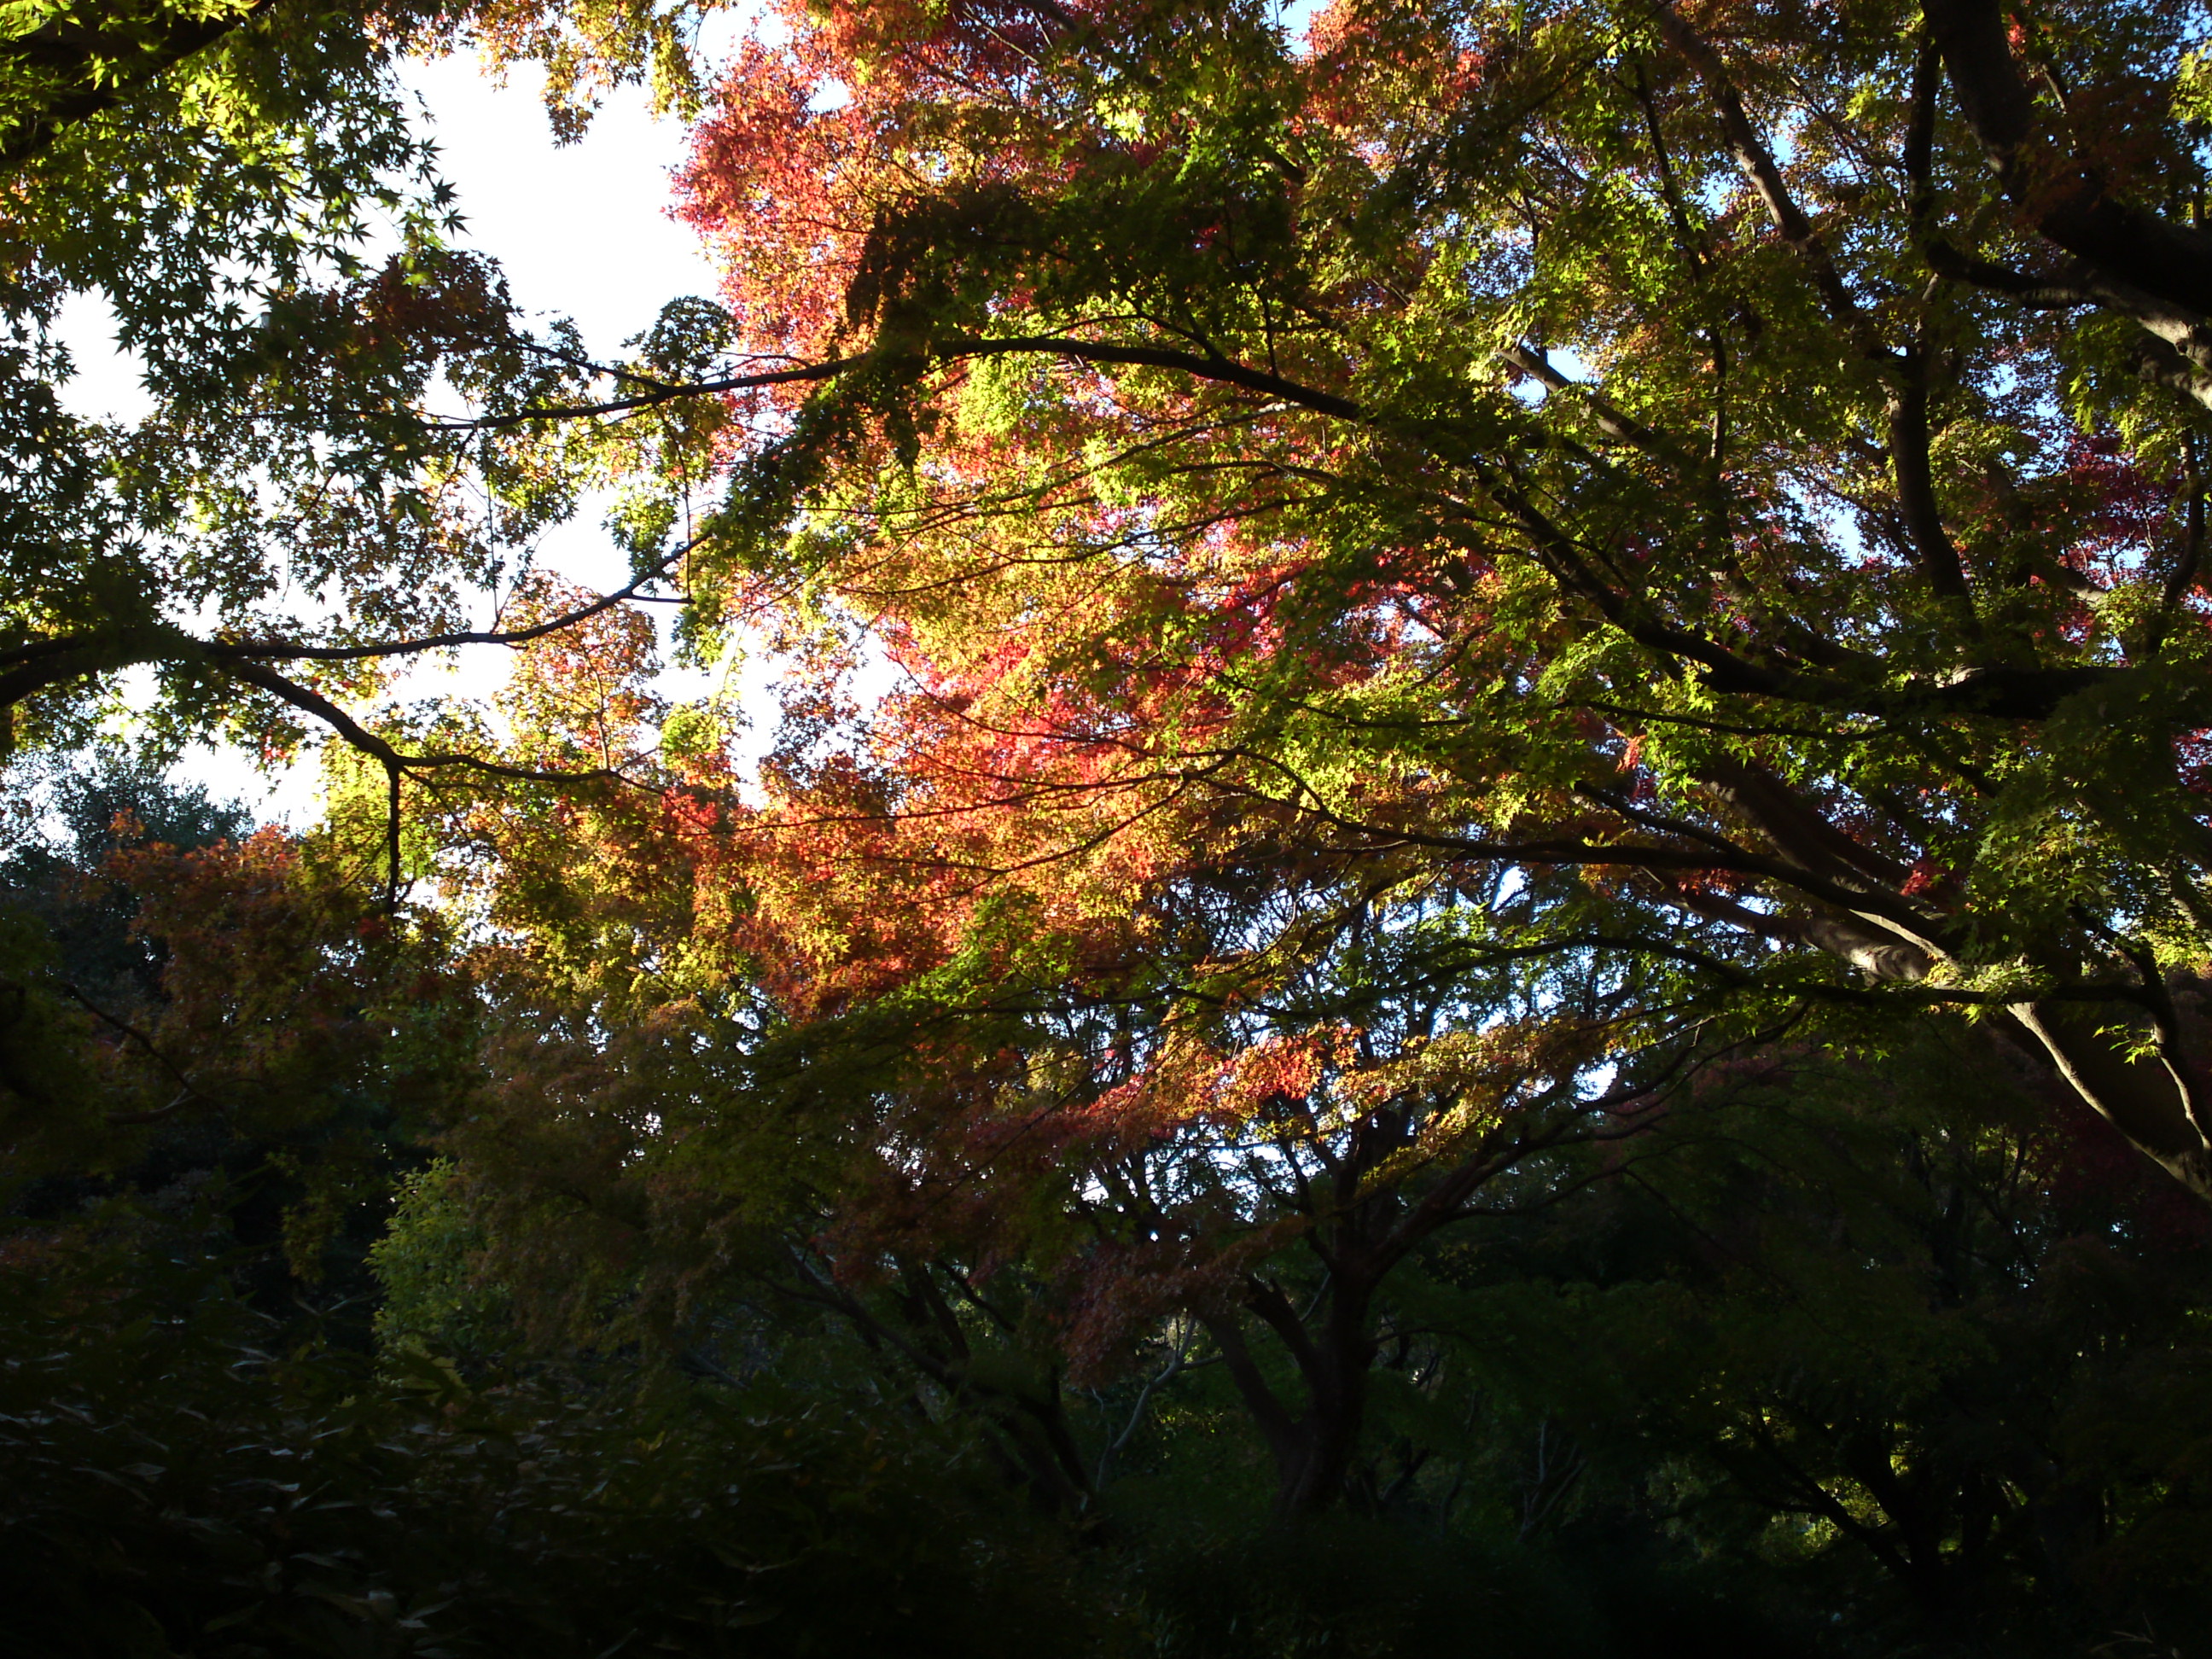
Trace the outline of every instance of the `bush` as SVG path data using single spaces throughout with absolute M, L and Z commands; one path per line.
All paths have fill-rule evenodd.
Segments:
M 269 1322 L 235 1299 L 216 1263 L 132 1259 L 120 1245 L 17 1242 L 1 1273 L 0 1424 L 0 1653 L 246 1659 L 252 1656 L 600 1656 L 620 1652 L 763 1656 L 1097 1652 L 1114 1639 L 1113 1620 L 1076 1613 L 1074 1569 L 1056 1535 L 996 1512 L 987 1477 L 971 1479 L 960 1447 L 906 1429 L 893 1441 L 847 1402 L 666 1382 L 643 1398 L 550 1376 L 474 1387 L 419 1352 L 383 1382 L 359 1358 L 314 1346 L 272 1352 Z

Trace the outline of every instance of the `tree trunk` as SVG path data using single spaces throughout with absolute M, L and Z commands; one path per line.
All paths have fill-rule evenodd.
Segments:
M 1364 1423 L 1369 1376 L 1377 1348 L 1368 1326 L 1371 1296 L 1364 1286 L 1349 1296 L 1331 1296 L 1328 1318 L 1302 1367 L 1309 1400 L 1292 1457 L 1278 1456 L 1279 1486 L 1274 1510 L 1285 1520 L 1334 1508 L 1344 1498 Z
M 2065 1079 L 2084 1101 L 2115 1127 L 2128 1140 L 2200 1198 L 2212 1202 L 2212 1138 L 2206 1134 L 2203 1085 L 2189 1074 L 2195 1069 L 2172 1057 L 2172 1040 L 2144 1030 L 2139 1036 L 2156 1043 L 2149 1054 L 2133 1054 L 2128 1040 L 2099 1030 L 2099 1018 L 2079 1005 L 2044 1002 L 2015 1004 L 2009 1012 L 2021 1030 L 2023 1044 Z
M 1215 1316 L 1206 1322 L 1232 1378 L 1273 1455 L 1277 1473 L 1276 1516 L 1286 1519 L 1320 1512 L 1340 1504 L 1345 1496 L 1364 1418 L 1368 1377 L 1377 1347 L 1369 1327 L 1374 1285 L 1366 1282 L 1346 1289 L 1333 1282 L 1328 1316 L 1317 1332 L 1310 1333 L 1279 1287 L 1256 1281 L 1249 1290 L 1246 1306 L 1280 1337 L 1297 1364 L 1305 1395 L 1303 1411 L 1294 1416 L 1261 1373 L 1234 1315 Z

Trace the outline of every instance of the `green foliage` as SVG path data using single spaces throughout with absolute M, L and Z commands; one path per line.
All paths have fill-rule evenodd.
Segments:
M 1207 1659 L 1489 1652 L 2067 1653 L 2212 1629 L 2212 1328 L 2205 1221 L 2148 1174 L 2212 1194 L 2201 1066 L 2206 936 L 2205 283 L 2200 21 L 2135 0 L 2005 18 L 1995 6 L 1333 5 L 1299 44 L 1267 5 L 794 4 L 707 88 L 689 0 L 361 7 L 1 6 L 0 699 L 19 750 L 81 745 L 126 668 L 154 674 L 153 744 L 227 729 L 281 757 L 315 722 L 341 736 L 321 831 L 263 834 L 135 773 L 64 786 L 70 842 L 14 858 L 0 928 L 0 1160 L 14 1208 L 0 1271 L 0 1579 L 25 1653 L 1157 1652 Z M 564 325 L 525 332 L 495 264 L 449 246 L 456 208 L 396 90 L 394 50 L 460 40 L 545 63 L 562 132 L 625 79 L 704 121 L 684 202 L 729 263 L 725 301 L 678 300 L 610 366 Z M 593 485 L 645 598 L 686 599 L 679 643 L 712 655 L 757 621 L 792 662 L 781 735 L 747 788 L 714 703 L 669 704 L 646 611 L 516 570 Z M 106 298 L 155 405 L 135 431 L 71 417 L 54 319 L 73 293 Z M 472 640 L 518 648 L 501 708 L 353 714 L 409 655 Z
M 399 1356 L 396 1383 L 326 1348 L 292 1346 L 228 1292 L 218 1262 L 189 1250 L 190 1221 L 156 1226 L 112 1212 L 82 1229 L 13 1241 L 0 1290 L 0 1577 L 12 1609 L 0 1650 L 31 1656 L 471 1655 L 597 1655 L 623 1647 L 696 1655 L 827 1656 L 890 1650 L 951 1656 L 1015 1646 L 1048 1656 L 1112 1651 L 1113 1614 L 1070 1606 L 1075 1565 L 995 1512 L 992 1492 L 950 1444 L 915 1439 L 855 1400 L 802 1399 L 765 1382 L 744 1391 L 663 1386 L 646 1395 L 554 1376 L 470 1386 L 448 1366 Z
M 448 245 L 459 221 L 392 66 L 401 45 L 438 39 L 459 11 L 435 0 L 380 6 L 151 0 L 126 7 L 15 4 L 0 21 L 0 165 L 9 173 L 11 209 L 0 249 L 0 459 L 12 482 L 0 514 L 9 552 L 0 559 L 0 749 L 68 750 L 88 742 L 104 714 L 123 714 L 113 676 L 135 668 L 155 693 L 134 724 L 168 751 L 219 732 L 275 761 L 291 755 L 308 726 L 337 727 L 366 752 L 389 752 L 326 698 L 374 694 L 415 637 L 465 629 L 483 594 L 514 575 L 519 548 L 575 506 L 573 485 L 532 443 L 461 440 L 426 403 L 442 395 L 496 413 L 555 393 L 575 375 L 573 330 L 538 341 L 517 329 L 497 268 Z M 64 404 L 74 367 L 54 328 L 71 295 L 112 314 L 115 343 L 138 363 L 152 411 L 134 427 L 77 417 Z
M 1551 1551 L 1398 1522 L 1340 1516 L 1268 1532 L 1180 1536 L 1170 1525 L 1149 1544 L 1136 1572 L 1157 1652 L 1177 1659 L 1287 1659 L 1320 1652 L 1368 1659 L 1467 1650 L 1495 1659 L 1633 1659 L 1709 1650 L 1753 1659 L 1817 1652 L 1820 1638 L 1809 1621 L 1760 1606 L 1771 1592 L 1753 1579 L 1701 1571 L 1686 1556 L 1663 1562 L 1640 1558 L 1633 1543 L 1589 1539 L 1587 1548 Z
M 484 1235 L 453 1194 L 455 1170 L 450 1160 L 437 1160 L 401 1182 L 390 1221 L 368 1255 L 380 1293 L 374 1327 L 380 1346 L 394 1353 L 480 1358 L 509 1352 L 520 1335 L 507 1291 L 495 1282 L 483 1283 L 476 1264 L 483 1253 Z
M 1443 1282 L 1416 1307 L 1464 1342 L 1462 1382 L 1496 1425 L 1504 1473 L 1528 1492 L 1530 1430 L 1558 1436 L 1571 1480 L 1541 1523 L 1569 1539 L 1581 1528 L 1638 1515 L 1711 1560 L 1754 1564 L 1884 1639 L 1994 1640 L 2017 1653 L 2071 1652 L 2126 1630 L 2203 1630 L 2212 1584 L 2197 1567 L 2177 1571 L 2164 1540 L 2197 1535 L 2211 1518 L 2200 1427 L 2212 1374 L 2203 1285 L 2212 1230 L 2183 1195 L 2130 1178 L 2118 1139 L 2091 1121 L 2047 1131 L 1986 1048 L 1935 1044 L 1891 1055 L 1780 1054 L 1753 1091 L 1677 1112 L 1632 1154 L 1627 1177 L 1437 1267 Z

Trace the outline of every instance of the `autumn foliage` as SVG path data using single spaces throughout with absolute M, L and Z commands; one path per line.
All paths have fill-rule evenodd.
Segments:
M 613 1397 L 769 1400 L 746 1437 L 809 1391 L 969 1476 L 1143 1582 L 1083 1637 L 1206 1655 L 1433 1651 L 1455 1619 L 1432 1587 L 1334 1612 L 1299 1553 L 1432 1536 L 1471 1585 L 1615 1572 L 1558 1650 L 1662 1651 L 1669 1606 L 1706 1647 L 1813 1652 L 2172 1639 L 2202 1610 L 2204 1201 L 2212 1196 L 2212 702 L 2204 565 L 2212 247 L 2199 223 L 2212 96 L 2199 17 L 2143 0 L 1330 3 L 1293 24 L 1257 0 L 821 0 L 748 13 L 720 62 L 693 50 L 707 7 L 497 0 L 380 19 L 356 55 L 258 23 L 177 84 L 263 90 L 319 64 L 332 111 L 270 118 L 321 194 L 247 244 L 252 303 L 173 299 L 202 330 L 137 437 L 59 419 L 40 438 L 82 581 L 1 570 L 0 699 L 34 749 L 91 740 L 103 676 L 151 674 L 165 737 L 245 729 L 271 757 L 325 733 L 320 824 L 168 840 L 126 822 L 15 878 L 0 1041 L 28 1261 L 88 1261 L 118 1237 L 180 1237 L 179 1169 L 260 1267 L 240 1293 L 258 1313 L 317 1304 L 465 1423 L 526 1363 Z M 391 42 L 542 62 L 563 131 L 626 79 L 691 123 L 674 203 L 723 276 L 610 356 L 519 313 L 491 262 L 453 246 L 448 201 L 378 77 Z M 58 231 L 99 155 L 182 164 L 33 86 L 44 219 L 59 283 L 187 267 L 260 198 L 218 167 L 201 206 L 76 242 Z M 537 567 L 538 534 L 592 498 L 631 576 L 593 592 Z M 402 665 L 454 650 L 497 656 L 495 693 L 392 701 Z M 88 893 L 131 973 L 94 983 L 69 919 Z M 377 204 L 402 222 L 388 259 L 331 253 Z M 878 1516 L 867 1458 L 834 1436 L 823 1453 Z M 701 1652 L 759 1598 L 714 1591 Z M 85 1220 L 91 1192 L 169 1220 Z

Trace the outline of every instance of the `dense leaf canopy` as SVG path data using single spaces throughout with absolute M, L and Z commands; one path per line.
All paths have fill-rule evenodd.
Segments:
M 647 1638 L 702 1652 L 835 1650 L 848 1598 L 964 1586 L 1073 1650 L 1426 1652 L 1466 1609 L 1388 1564 L 1416 1516 L 1434 1572 L 1548 1608 L 1540 1561 L 1613 1561 L 1603 1594 L 1528 1615 L 1531 1651 L 1762 1644 L 2152 1640 L 2203 1611 L 2206 1201 L 2212 1200 L 2212 610 L 2203 582 L 2212 377 L 2212 28 L 2203 8 L 2135 0 L 1336 2 L 1293 26 L 1260 0 L 830 0 L 750 14 L 726 64 L 698 52 L 713 5 L 175 3 L 4 13 L 0 693 L 25 802 L 0 896 L 0 1105 L 18 1264 L 58 1285 L 0 1310 L 56 1353 L 8 1385 L 75 1402 L 0 1434 L 14 1480 L 62 1480 L 40 1537 L 125 1540 L 81 1581 L 89 1602 L 136 1547 L 190 1552 L 174 1504 L 212 1479 L 126 1449 L 191 1433 L 132 1393 L 135 1297 L 168 1298 L 180 1403 L 260 1468 L 322 1438 L 344 1502 L 461 1534 L 495 1500 L 505 1540 L 448 1574 L 388 1536 L 302 1556 L 392 1652 L 477 1642 L 504 1607 L 575 1646 Z M 605 361 L 517 315 L 394 78 L 400 55 L 459 47 L 543 65 L 558 132 L 626 81 L 694 125 L 676 203 L 726 273 Z M 159 1641 L 343 1642 L 283 1553 L 283 1504 L 214 1506 L 238 1591 L 143 1587 Z M 325 822 L 262 831 L 96 750 L 128 700 L 156 761 L 210 733 L 283 759 L 321 734 Z M 151 400 L 135 424 L 70 414 L 60 305 L 104 297 Z M 586 592 L 534 565 L 538 538 L 592 503 L 631 564 L 627 587 Z M 659 1626 L 567 1586 L 583 1515 L 605 1516 Z M 399 700 L 408 665 L 460 649 L 503 650 L 513 670 L 489 701 Z M 765 661 L 780 708 L 672 697 L 670 653 L 722 683 Z M 1297 1552 L 1364 1560 L 1373 1598 L 1330 1603 Z M 720 1481 L 739 1520 L 676 1547 L 652 1516 L 708 1516 Z M 777 1436 L 811 1446 L 835 1492 L 785 1481 Z M 1137 1565 L 1133 1596 L 1080 1589 L 1103 1551 Z M 129 1289 L 116 1251 L 143 1247 L 183 1275 Z M 761 1540 L 787 1520 L 816 1541 L 778 1567 Z M 499 1489 L 453 1472 L 532 1444 Z
M 1305 51 L 1240 9 L 836 14 L 739 63 L 689 179 L 693 214 L 732 260 L 732 307 L 747 344 L 804 360 L 821 379 L 777 442 L 808 526 L 738 565 L 732 599 L 804 592 L 872 636 L 908 680 L 869 736 L 887 823 L 925 872 L 1087 866 L 1080 890 L 1118 893 L 1264 845 L 1291 850 L 1376 900 L 1443 907 L 1474 951 L 1597 951 L 1671 1019 L 1808 1000 L 1969 1010 L 2028 1044 L 2151 1154 L 2200 1188 L 2204 1146 L 2185 1003 L 2200 949 L 2202 679 L 2196 340 L 2210 264 L 2191 218 L 2200 156 L 2191 18 L 2173 7 L 2073 8 L 2013 43 L 1996 6 L 1909 8 L 1335 9 Z

